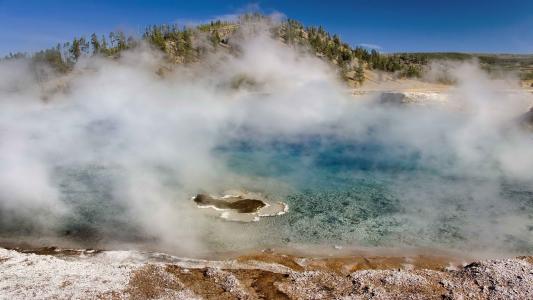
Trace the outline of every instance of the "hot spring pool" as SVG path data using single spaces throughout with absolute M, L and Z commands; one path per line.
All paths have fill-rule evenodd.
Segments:
M 394 122 L 389 119 L 402 111 L 387 107 L 386 111 L 359 125 L 352 118 L 362 118 L 365 112 L 358 112 L 349 120 L 283 134 L 267 134 L 239 128 L 243 132 L 217 132 L 216 144 L 202 145 L 206 152 L 181 152 L 182 144 L 152 149 L 147 157 L 142 157 L 143 149 L 134 146 L 121 161 L 122 142 L 120 124 L 111 122 L 98 132 L 96 140 L 88 140 L 95 153 L 94 160 L 53 160 L 50 176 L 60 201 L 66 208 L 65 212 L 54 214 L 58 209 L 40 210 L 32 213 L 4 214 L 0 222 L 0 237 L 20 239 L 24 237 L 33 242 L 48 236 L 75 242 L 75 246 L 98 248 L 141 247 L 187 255 L 215 252 L 219 253 L 269 248 L 320 247 L 326 246 L 442 249 L 513 254 L 533 254 L 533 174 L 520 167 L 520 155 L 533 148 L 530 133 L 504 131 L 496 126 L 490 134 L 478 135 L 479 129 L 462 134 L 471 127 L 457 114 L 446 114 L 438 124 L 438 114 L 421 115 L 422 120 L 410 121 L 417 112 L 407 111 Z M 190 199 L 199 193 L 217 194 L 233 188 L 264 195 L 270 203 L 286 203 L 290 209 L 285 214 L 260 218 L 257 222 L 231 222 L 206 213 Z M 55 245 L 56 241 L 43 240 L 45 245 Z M 193 140 L 192 145 L 201 144 L 202 140 Z
M 425 160 L 418 151 L 402 145 L 385 144 L 370 140 L 341 140 L 306 137 L 293 143 L 276 141 L 257 143 L 233 141 L 215 151 L 226 160 L 230 168 L 236 173 L 259 180 L 273 179 L 292 187 L 284 193 L 266 188 L 265 193 L 282 198 L 290 206 L 290 212 L 283 216 L 263 220 L 257 224 L 247 224 L 242 226 L 259 227 L 257 238 L 265 246 L 312 244 L 345 245 L 396 247 L 423 247 L 464 250 L 469 249 L 529 253 L 533 250 L 533 187 L 526 182 L 512 181 L 498 175 L 473 172 L 466 174 L 462 168 L 455 168 L 453 157 L 440 157 L 438 162 Z

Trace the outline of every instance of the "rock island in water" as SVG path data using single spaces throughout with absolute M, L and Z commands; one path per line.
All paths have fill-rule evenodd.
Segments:
M 245 222 L 258 221 L 262 217 L 275 216 L 285 214 L 288 210 L 288 205 L 282 202 L 271 202 L 261 195 L 256 193 L 242 192 L 230 192 L 220 197 L 206 194 L 198 194 L 192 198 L 199 208 L 208 208 L 217 211 L 222 211 L 220 217 L 227 220 Z

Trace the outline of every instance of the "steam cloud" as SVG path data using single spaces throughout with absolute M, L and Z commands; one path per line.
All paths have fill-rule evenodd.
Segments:
M 449 72 L 458 83 L 449 96 L 450 106 L 461 110 L 413 106 L 379 105 L 372 96 L 352 97 L 337 79 L 335 70 L 319 59 L 270 38 L 264 31 L 233 42 L 239 54 L 217 52 L 201 63 L 167 69 L 161 55 L 145 46 L 125 53 L 117 61 L 95 57 L 80 60 L 72 73 L 42 81 L 36 79 L 25 59 L 0 62 L 0 230 L 3 236 L 68 236 L 73 233 L 105 236 L 103 244 L 148 236 L 158 243 L 189 253 L 203 248 L 211 235 L 226 240 L 256 242 L 249 229 L 227 236 L 229 225 L 215 226 L 194 207 L 189 197 L 201 191 L 216 192 L 234 188 L 291 190 L 291 184 L 279 179 L 244 176 L 230 169 L 225 157 L 216 154 L 216 148 L 231 141 L 244 140 L 259 144 L 275 140 L 296 142 L 310 135 L 328 141 L 333 137 L 344 141 L 377 140 L 401 156 L 403 147 L 417 152 L 423 167 L 437 171 L 444 177 L 426 177 L 412 184 L 407 177 L 403 186 L 396 186 L 394 191 L 403 200 L 404 214 L 419 217 L 414 219 L 422 229 L 454 206 L 438 197 L 443 194 L 460 198 L 468 194 L 471 199 L 460 203 L 479 211 L 479 215 L 466 218 L 463 225 L 478 233 L 477 242 L 494 240 L 494 248 L 506 243 L 504 237 L 510 230 L 531 244 L 531 215 L 512 216 L 521 206 L 502 196 L 501 179 L 531 186 L 533 182 L 533 141 L 530 134 L 515 125 L 515 120 L 531 106 L 531 95 L 519 92 L 507 93 L 473 63 L 459 65 Z M 479 179 L 481 183 L 449 183 L 437 178 L 460 176 Z

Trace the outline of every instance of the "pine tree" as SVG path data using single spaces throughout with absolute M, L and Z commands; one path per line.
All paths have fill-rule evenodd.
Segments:
M 80 51 L 83 55 L 83 53 L 88 54 L 89 50 L 89 42 L 83 37 L 82 36 L 79 40 Z
M 91 36 L 91 44 L 93 51 L 93 55 L 99 54 L 100 52 L 100 47 L 101 49 L 100 43 L 98 39 L 98 38 L 94 32 Z
M 81 54 L 80 40 L 79 40 L 76 38 L 74 38 L 71 45 L 69 49 L 69 52 L 71 56 L 74 61 L 77 61 Z
M 355 75 L 354 77 L 356 82 L 360 85 L 364 82 L 365 78 L 364 70 L 362 62 L 359 62 L 357 67 L 355 70 Z
M 123 32 L 119 31 L 116 35 L 116 40 L 117 50 L 120 51 L 127 49 L 127 44 L 125 35 Z
M 162 31 L 160 27 L 154 26 L 150 27 L 152 28 L 147 28 L 147 29 L 143 35 L 144 39 L 146 40 L 152 45 L 164 51 L 165 51 L 166 47 L 165 39 Z M 172 30 L 172 34 L 170 34 L 170 37 L 177 40 L 175 37 L 175 30 Z
M 109 55 L 108 46 L 105 36 L 106 35 L 102 35 L 102 41 L 100 51 L 102 54 Z
M 116 44 L 116 37 L 114 32 L 110 32 L 109 34 L 110 44 L 110 48 L 114 48 L 116 47 L 115 42 Z

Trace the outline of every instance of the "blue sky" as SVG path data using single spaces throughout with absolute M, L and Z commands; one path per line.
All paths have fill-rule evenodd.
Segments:
M 242 1 L 191 0 L 187 1 L 167 0 L 142 1 L 138 0 L 85 0 L 81 1 L 73 0 L 0 0 L 0 56 L 13 51 L 32 51 L 53 46 L 60 42 L 65 42 L 75 36 L 88 35 L 94 32 L 100 34 L 119 29 L 132 34 L 138 34 L 146 25 L 168 23 L 189 24 L 258 9 L 264 13 L 278 12 L 309 25 L 322 25 L 330 32 L 339 34 L 342 39 L 353 45 L 363 44 L 378 47 L 383 52 L 420 51 L 500 52 L 510 53 L 533 53 L 533 0 L 484 1 L 480 0 L 426 0 L 402 0 L 302 1 L 278 1 L 274 0 Z

